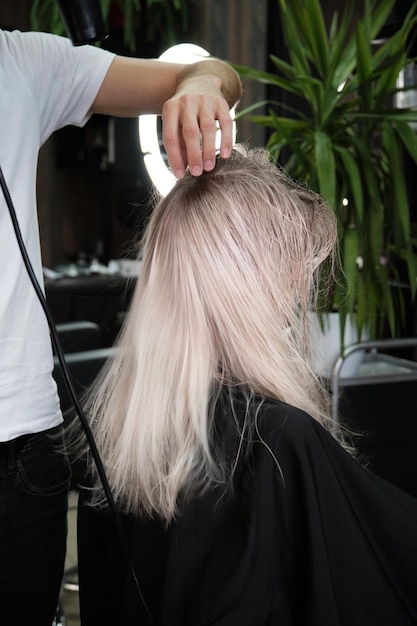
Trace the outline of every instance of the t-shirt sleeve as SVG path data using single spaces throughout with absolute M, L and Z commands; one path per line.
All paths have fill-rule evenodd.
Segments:
M 15 31 L 8 34 L 8 46 L 20 71 L 24 74 L 26 82 L 33 96 L 35 106 L 38 107 L 40 123 L 40 140 L 42 144 L 54 131 L 67 125 L 83 126 L 90 117 L 89 111 L 107 72 L 114 58 L 114 54 L 90 45 L 74 47 L 69 39 L 45 33 Z

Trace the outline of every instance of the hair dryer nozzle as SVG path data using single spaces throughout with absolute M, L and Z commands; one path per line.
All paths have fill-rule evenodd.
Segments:
M 95 42 L 104 39 L 107 35 L 105 31 L 101 8 L 99 0 L 57 0 L 62 19 L 68 34 L 72 41 L 73 45 L 81 45 Z

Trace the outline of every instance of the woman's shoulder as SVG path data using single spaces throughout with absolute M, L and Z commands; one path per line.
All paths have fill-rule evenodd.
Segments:
M 263 448 L 277 455 L 288 454 L 292 457 L 304 457 L 307 449 L 319 451 L 335 446 L 335 453 L 346 453 L 329 431 L 311 416 L 300 408 L 272 398 L 235 392 L 232 399 L 223 397 L 220 429 L 224 438 L 229 442 L 237 436 L 240 441 L 244 441 L 244 446 L 248 454 L 253 449 L 259 449 L 261 443 Z
M 268 463 L 268 457 L 275 465 L 278 463 L 283 473 L 309 474 L 318 467 L 327 467 L 327 471 L 335 471 L 336 467 L 344 467 L 347 471 L 356 473 L 360 466 L 338 434 L 332 432 L 303 410 L 299 408 L 271 398 L 259 398 L 253 405 L 250 418 L 251 425 L 247 431 L 248 450 L 252 450 L 256 464 Z
M 329 437 L 333 438 L 325 427 L 303 410 L 299 408 L 280 401 L 269 398 L 263 398 L 255 401 L 255 422 L 256 428 L 261 435 L 268 438 L 278 438 L 300 443 L 311 438 L 327 439 Z

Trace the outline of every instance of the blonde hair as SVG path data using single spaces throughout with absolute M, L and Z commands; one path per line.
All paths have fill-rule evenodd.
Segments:
M 215 169 L 198 177 L 187 175 L 154 208 L 142 245 L 142 266 L 129 313 L 119 341 L 117 355 L 104 372 L 88 400 L 91 425 L 113 494 L 120 507 L 135 514 L 157 516 L 168 522 L 175 516 L 179 496 L 201 490 L 225 476 L 213 451 L 210 407 L 212 400 L 223 386 L 238 386 L 251 394 L 266 396 L 301 408 L 323 424 L 328 418 L 322 387 L 309 366 L 308 326 L 306 316 L 315 293 L 317 269 L 332 251 L 337 233 L 334 216 L 317 195 L 293 182 L 275 165 L 269 162 L 266 151 L 240 148 L 227 160 L 218 159 Z M 97 487 L 95 502 L 100 502 L 100 491 Z

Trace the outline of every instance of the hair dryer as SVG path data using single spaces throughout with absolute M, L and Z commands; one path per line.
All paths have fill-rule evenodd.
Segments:
M 104 39 L 107 35 L 105 28 L 100 4 L 99 0 L 57 0 L 62 19 L 68 34 L 75 46 L 91 43 Z

